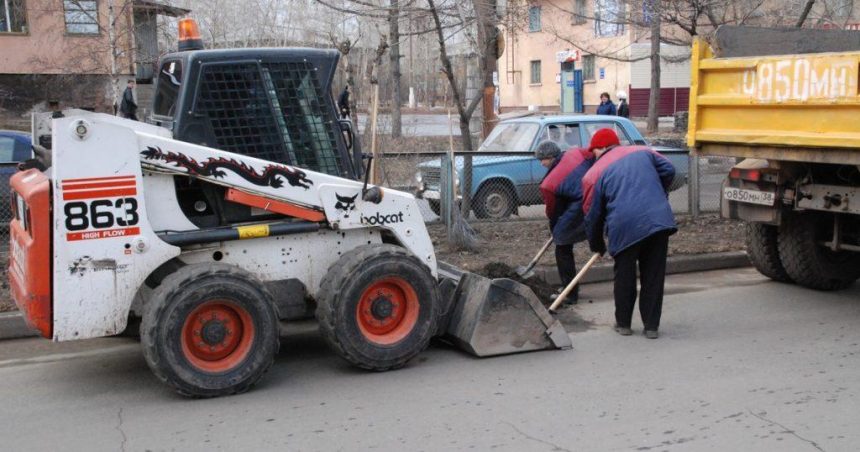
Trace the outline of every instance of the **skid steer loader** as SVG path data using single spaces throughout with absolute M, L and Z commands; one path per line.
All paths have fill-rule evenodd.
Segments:
M 116 335 L 139 317 L 143 354 L 156 377 L 185 396 L 208 397 L 247 391 L 269 368 L 279 347 L 279 322 L 316 316 L 322 336 L 338 355 L 360 368 L 380 371 L 401 367 L 438 335 L 478 356 L 486 356 L 550 348 L 570 348 L 570 337 L 527 287 L 506 279 L 490 280 L 438 262 L 418 205 L 411 194 L 362 183 L 362 156 L 349 122 L 338 121 L 330 88 L 339 55 L 335 51 L 303 49 L 199 50 L 192 34 L 181 41 L 180 51 L 161 58 L 151 124 L 77 110 L 33 117 L 36 156 L 12 180 L 14 213 L 9 270 L 11 293 L 29 323 L 45 337 L 61 341 Z

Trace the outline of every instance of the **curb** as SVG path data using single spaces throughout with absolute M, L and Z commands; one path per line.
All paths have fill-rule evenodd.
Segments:
M 685 255 L 669 257 L 667 263 L 667 275 L 674 274 L 746 267 L 751 265 L 745 251 L 727 252 L 696 255 Z M 0 340 L 14 339 L 38 336 L 38 332 L 26 325 L 21 312 L 9 312 L 0 314 Z M 602 263 L 594 266 L 583 279 L 583 284 L 611 281 L 614 276 L 612 263 Z M 536 276 L 550 284 L 557 285 L 561 283 L 555 267 L 543 266 L 535 269 Z
M 8 312 L 6 313 L 0 313 L 0 340 L 13 339 L 38 336 L 38 332 L 36 330 L 32 329 L 26 324 L 22 315 L 20 312 Z
M 685 273 L 747 267 L 752 266 L 745 251 L 730 252 L 712 253 L 708 254 L 671 256 L 667 261 L 667 275 Z M 613 263 L 602 263 L 593 266 L 582 280 L 583 284 L 612 281 L 614 277 Z M 543 266 L 535 269 L 535 275 L 549 284 L 556 285 L 561 284 L 556 268 L 549 266 Z

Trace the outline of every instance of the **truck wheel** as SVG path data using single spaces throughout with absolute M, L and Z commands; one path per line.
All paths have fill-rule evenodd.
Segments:
M 141 331 L 141 339 L 145 358 L 150 368 L 159 379 L 182 395 L 196 397 L 212 397 L 244 392 L 260 379 L 272 364 L 279 347 L 278 320 L 269 294 L 261 282 L 243 270 L 225 264 L 204 264 L 183 267 L 166 278 L 155 290 L 145 311 Z
M 822 221 L 828 218 L 823 215 L 801 214 L 786 217 L 779 235 L 779 254 L 787 274 L 799 285 L 818 290 L 839 290 L 849 286 L 860 277 L 860 254 L 846 251 L 835 252 L 818 243 L 829 238 L 833 225 L 832 221 Z
M 402 248 L 387 244 L 375 244 L 358 247 L 346 254 L 330 268 L 322 281 L 318 298 L 317 316 L 323 338 L 335 352 L 353 365 L 369 370 L 383 371 L 402 367 L 427 346 L 435 328 L 439 298 L 435 280 L 426 266 Z
M 774 226 L 758 223 L 747 223 L 746 247 L 748 256 L 751 262 L 757 270 L 765 276 L 775 281 L 789 283 L 793 281 L 787 273 L 780 259 L 778 241 L 778 228 Z
M 506 184 L 498 182 L 490 182 L 480 188 L 475 199 L 473 209 L 477 217 L 481 219 L 504 219 L 510 217 L 516 207 L 516 202 L 510 186 Z

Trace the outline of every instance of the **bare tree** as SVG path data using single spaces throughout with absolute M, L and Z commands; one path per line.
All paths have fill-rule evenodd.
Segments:
M 106 0 L 104 11 L 99 6 L 101 2 L 81 0 L 66 0 L 62 2 L 56 2 L 49 0 L 36 0 L 39 2 L 30 10 L 45 16 L 64 16 L 67 33 L 78 34 L 82 37 L 74 46 L 64 47 L 64 58 L 56 59 L 52 57 L 34 56 L 31 61 L 35 65 L 45 70 L 58 72 L 62 74 L 106 74 L 111 82 L 110 98 L 112 105 L 117 106 L 120 95 L 121 79 L 123 75 L 133 75 L 135 71 L 133 65 L 135 48 L 133 20 L 132 15 L 134 0 Z
M 655 1 L 651 3 L 650 22 L 651 56 L 650 93 L 649 98 L 647 124 L 647 131 L 650 133 L 656 133 L 659 129 L 659 109 L 661 82 L 661 58 L 660 60 L 661 30 L 662 25 L 661 18 L 661 1 Z

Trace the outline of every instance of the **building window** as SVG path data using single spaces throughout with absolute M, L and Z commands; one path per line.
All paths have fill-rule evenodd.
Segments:
M 541 60 L 534 60 L 530 62 L 530 84 L 541 84 Z
M 97 0 L 63 0 L 66 32 L 72 34 L 99 34 L 98 11 Z
M 541 6 L 531 6 L 528 11 L 529 15 L 529 32 L 541 32 Z
M 0 2 L 0 33 L 27 33 L 26 18 L 24 0 L 5 0 Z
M 582 58 L 582 74 L 583 80 L 595 80 L 595 55 L 584 55 Z
M 587 16 L 586 5 L 586 0 L 573 0 L 572 11 L 572 25 L 578 25 L 585 24 Z
M 594 22 L 595 32 L 595 36 L 602 37 L 617 36 L 624 33 L 624 5 L 621 0 L 595 0 L 594 4 L 595 18 Z

